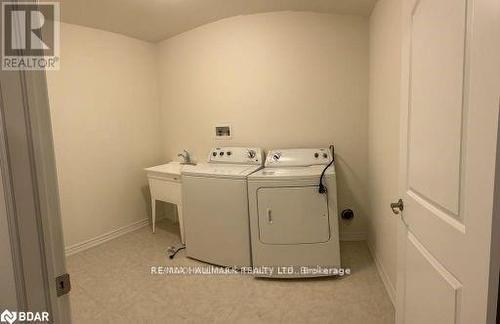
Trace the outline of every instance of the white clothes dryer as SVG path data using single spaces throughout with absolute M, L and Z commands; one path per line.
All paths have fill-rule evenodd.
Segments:
M 264 267 L 269 271 L 254 271 L 259 276 L 285 277 L 312 277 L 338 274 L 340 263 L 339 234 L 336 178 L 332 152 L 324 147 L 316 149 L 291 149 L 273 150 L 268 153 L 264 168 L 250 175 L 248 179 L 249 208 L 253 267 L 257 270 Z M 321 193 L 319 188 L 320 178 L 324 174 L 322 182 L 327 191 Z

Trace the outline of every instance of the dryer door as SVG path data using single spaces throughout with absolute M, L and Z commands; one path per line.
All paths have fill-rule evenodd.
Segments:
M 318 193 L 317 186 L 301 187 L 261 188 L 257 191 L 258 207 L 259 237 L 261 242 L 267 244 L 301 244 L 327 242 L 330 238 L 330 231 L 328 209 L 327 195 Z

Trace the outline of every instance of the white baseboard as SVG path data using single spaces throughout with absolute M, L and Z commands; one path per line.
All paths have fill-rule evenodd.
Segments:
M 374 248 L 373 247 L 370 243 L 371 242 L 367 241 L 368 248 L 373 258 L 379 274 L 391 301 L 394 307 L 396 306 L 395 301 L 396 303 L 396 293 L 395 288 L 392 284 L 383 265 L 375 252 Z
M 366 240 L 367 237 L 366 232 L 341 232 L 340 235 L 340 241 L 362 241 Z
M 66 256 L 67 256 L 86 250 L 123 235 L 148 225 L 150 221 L 149 217 L 144 219 L 130 224 L 109 232 L 103 234 L 91 239 L 78 243 L 72 245 L 65 248 L 65 252 Z

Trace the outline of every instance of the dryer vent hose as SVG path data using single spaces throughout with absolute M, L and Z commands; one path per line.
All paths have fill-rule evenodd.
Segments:
M 322 194 L 326 194 L 327 192 L 327 188 L 323 183 L 323 181 L 324 175 L 327 169 L 334 163 L 335 159 L 335 151 L 334 146 L 333 144 L 329 146 L 330 152 L 331 150 L 332 159 L 330 163 L 324 168 L 321 174 L 319 182 L 318 192 Z

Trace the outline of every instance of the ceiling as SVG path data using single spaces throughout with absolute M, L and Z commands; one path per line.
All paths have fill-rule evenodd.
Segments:
M 235 15 L 259 13 L 277 11 L 308 11 L 322 13 L 332 13 L 368 16 L 377 0 L 60 0 L 61 6 L 61 20 L 68 23 L 86 26 L 109 31 L 152 42 L 157 42 L 202 25 Z

